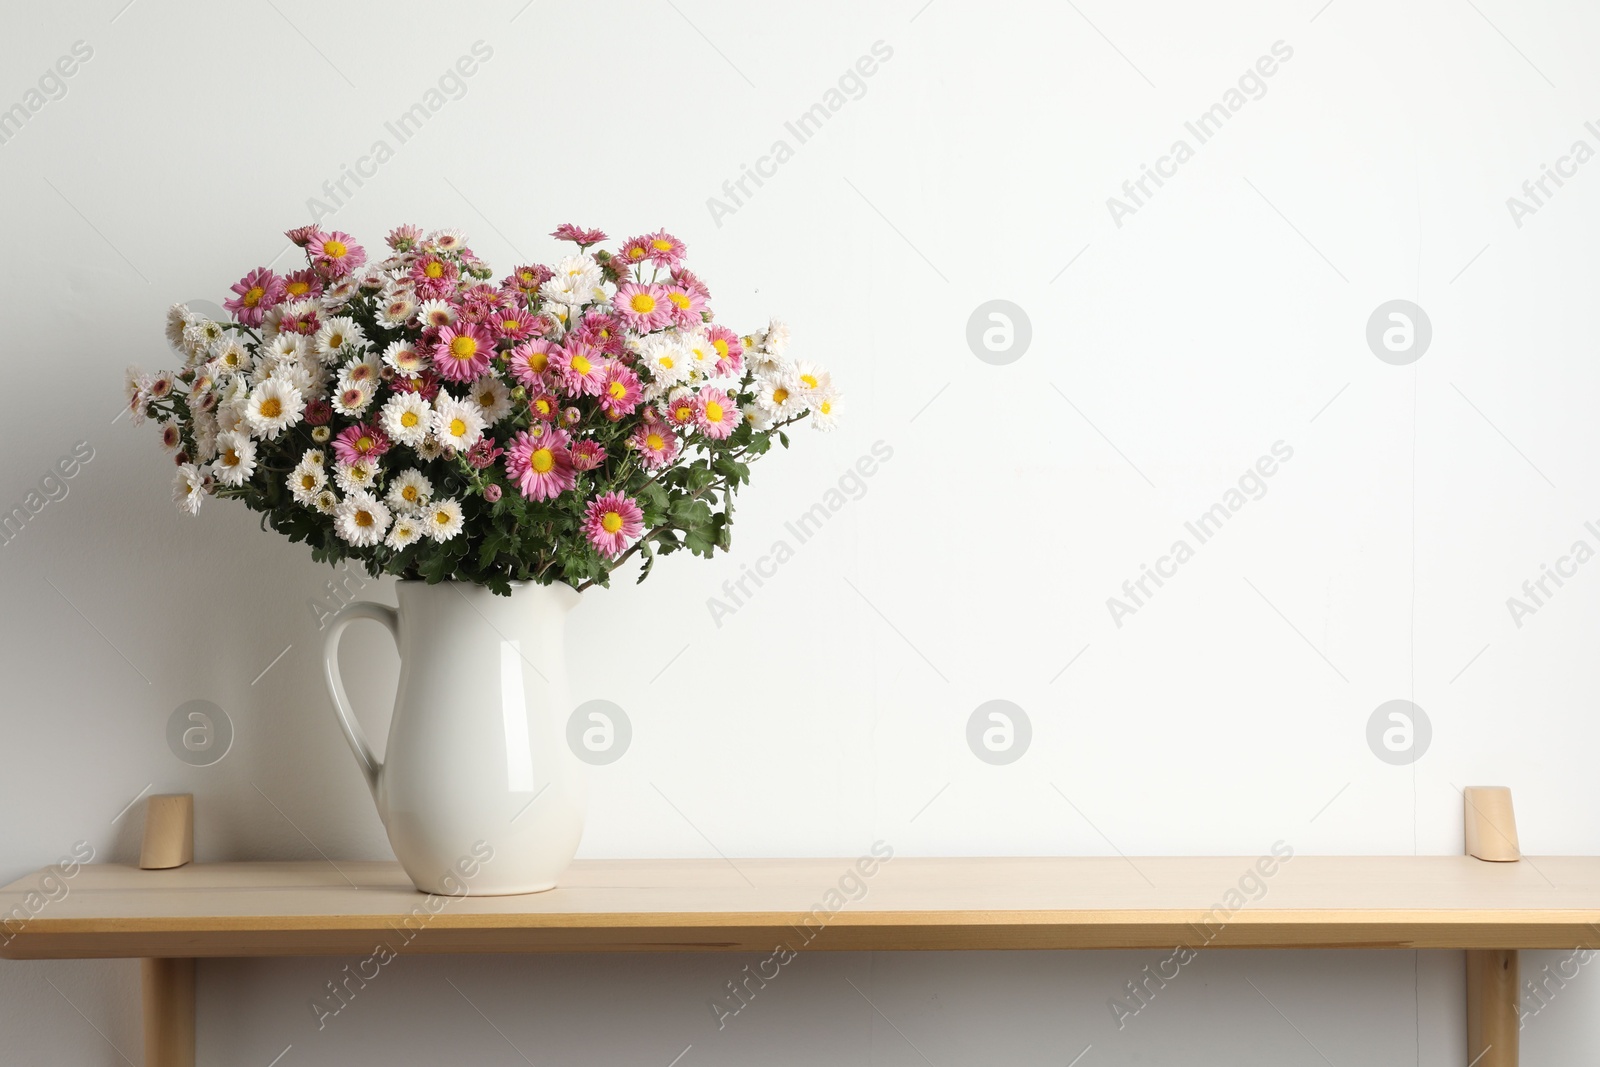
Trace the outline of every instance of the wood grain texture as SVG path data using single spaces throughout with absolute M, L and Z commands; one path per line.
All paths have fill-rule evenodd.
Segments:
M 139 867 L 147 870 L 177 868 L 193 861 L 194 807 L 192 794 L 151 795 L 146 802 L 146 814 Z
M 1519 958 L 1517 950 L 1469 950 L 1466 954 L 1466 983 L 1468 1062 L 1478 1067 L 1518 1067 L 1519 1053 Z
M 192 959 L 144 959 L 141 964 L 144 1046 L 144 1067 L 194 1067 L 196 1056 L 196 962 Z
M 1522 858 L 1511 793 L 1508 787 L 1475 786 L 1462 790 L 1464 814 L 1464 836 L 1466 853 L 1480 860 L 1492 862 L 1513 862 Z
M 659 951 L 771 950 L 780 942 L 817 949 L 1019 949 L 1219 947 L 1512 948 L 1600 948 L 1600 857 L 1557 857 L 1494 865 L 1466 857 L 1293 857 L 1264 874 L 1256 858 L 894 858 L 863 875 L 851 860 L 593 860 L 575 862 L 556 890 L 527 896 L 446 898 L 418 894 L 396 863 L 314 862 L 203 864 L 152 872 L 119 865 L 86 865 L 71 882 L 69 893 L 22 922 L 0 922 L 0 956 L 16 959 L 371 954 L 379 944 L 410 952 Z M 35 875 L 0 890 L 1 918 L 38 882 Z

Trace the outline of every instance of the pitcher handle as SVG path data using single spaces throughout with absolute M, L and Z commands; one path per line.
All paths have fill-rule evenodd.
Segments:
M 345 606 L 335 614 L 324 641 L 323 661 L 326 684 L 335 709 L 339 724 L 375 798 L 382 768 L 351 708 L 338 666 L 338 645 L 343 632 L 351 623 L 361 620 L 369 620 L 381 623 L 389 630 L 399 648 L 398 613 L 394 608 L 368 601 L 356 601 Z

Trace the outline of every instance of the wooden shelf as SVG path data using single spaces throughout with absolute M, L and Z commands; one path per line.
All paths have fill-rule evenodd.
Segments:
M 1486 863 L 1470 857 L 1294 857 L 1263 877 L 1254 858 L 893 858 L 862 879 L 866 894 L 827 915 L 829 890 L 849 889 L 852 860 L 596 860 L 575 862 L 554 891 L 529 896 L 452 898 L 419 895 L 394 862 L 196 864 L 166 871 L 90 864 L 67 883 L 70 892 L 26 922 L 0 926 L 0 957 L 13 959 L 247 957 L 369 953 L 382 941 L 406 952 L 677 951 L 771 951 L 779 941 L 835 950 L 1078 949 L 1169 949 L 1173 947 L 1551 949 L 1600 946 L 1600 857 L 1534 857 L 1511 863 Z M 10 913 L 38 883 L 43 871 L 0 889 L 0 916 Z M 1242 892 L 1243 906 L 1230 909 L 1229 891 Z

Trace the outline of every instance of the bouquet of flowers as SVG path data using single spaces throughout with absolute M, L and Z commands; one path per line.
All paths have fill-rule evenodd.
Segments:
M 128 407 L 136 423 L 153 417 L 178 465 L 174 495 L 179 508 L 193 515 L 208 495 L 238 498 L 291 540 L 309 542 L 318 561 L 358 560 L 373 574 L 474 582 L 508 595 L 511 581 L 603 586 L 619 563 L 639 552 L 647 575 L 657 555 L 684 549 L 703 557 L 730 546 L 733 495 L 775 438 L 787 448 L 786 427 L 807 416 L 818 430 L 834 426 L 838 394 L 826 370 L 788 357 L 788 330 L 780 321 L 743 336 L 715 323 L 705 284 L 684 265 L 685 245 L 665 231 L 634 238 L 614 252 L 598 249 L 606 234 L 563 224 L 552 235 L 577 247 L 553 266 L 519 266 L 499 282 L 456 230 L 423 231 L 407 224 L 388 234 L 389 256 L 375 263 L 349 235 L 308 226 L 286 234 L 306 254 L 307 268 L 284 275 L 259 267 L 238 281 L 224 306 L 234 321 L 213 321 L 176 304 L 167 315 L 167 339 L 185 361 L 178 373 L 128 371 Z

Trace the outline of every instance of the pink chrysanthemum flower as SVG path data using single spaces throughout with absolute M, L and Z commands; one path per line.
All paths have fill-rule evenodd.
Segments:
M 569 346 L 553 350 L 550 354 L 550 363 L 559 378 L 562 389 L 570 396 L 588 395 L 597 396 L 601 391 L 605 379 L 606 362 L 599 352 L 591 346 L 575 341 Z
M 303 417 L 306 423 L 312 426 L 325 425 L 332 418 L 332 407 L 328 401 L 321 399 L 316 399 L 307 403 L 303 413 Z
M 285 236 L 297 247 L 306 248 L 313 238 L 319 236 L 321 231 L 314 224 L 295 228 L 285 231 Z
M 649 235 L 629 239 L 618 251 L 617 257 L 621 262 L 631 266 L 641 264 L 650 260 L 652 252 Z
M 692 393 L 686 390 L 680 394 L 671 397 L 667 406 L 667 419 L 674 425 L 681 427 L 690 427 L 698 422 L 699 410 L 696 399 Z
M 544 434 L 542 439 L 531 436 L 526 432 L 518 432 L 510 442 L 504 458 L 507 474 L 517 485 L 524 497 L 537 501 L 550 500 L 574 486 L 576 478 L 570 452 L 554 434 Z
M 579 328 L 573 332 L 575 337 L 595 346 L 608 355 L 615 357 L 622 357 L 626 350 L 626 338 L 622 323 L 617 317 L 597 310 L 589 310 L 585 315 Z
M 574 468 L 579 471 L 588 471 L 597 468 L 604 462 L 606 455 L 605 448 L 599 442 L 591 440 L 583 440 L 573 443 L 570 450 Z
M 241 323 L 251 326 L 260 326 L 266 311 L 285 299 L 285 290 L 283 280 L 269 268 L 261 267 L 252 271 L 230 288 L 235 297 L 225 301 L 223 306 Z
M 602 230 L 581 228 L 569 223 L 559 225 L 550 235 L 559 240 L 571 241 L 586 246 L 603 242 L 608 237 Z
M 502 288 L 520 293 L 527 297 L 535 295 L 541 285 L 552 277 L 554 272 L 549 267 L 541 265 L 518 266 L 502 282 Z
M 676 266 L 686 255 L 686 247 L 682 241 L 662 230 L 649 235 L 645 239 L 648 245 L 648 255 L 652 262 L 664 266 Z
M 679 439 L 667 426 L 658 423 L 641 425 L 635 430 L 630 439 L 645 469 L 653 471 L 661 468 L 676 458 L 679 450 Z
M 739 335 L 724 327 L 714 325 L 707 328 L 706 334 L 718 356 L 716 370 L 719 375 L 737 374 L 743 367 L 743 346 Z
M 279 328 L 281 332 L 290 333 L 297 333 L 308 337 L 317 333 L 321 326 L 321 320 L 315 307 L 302 307 L 298 312 L 282 317 L 279 321 Z
M 466 459 L 471 466 L 478 469 L 485 469 L 489 467 L 504 454 L 504 450 L 496 445 L 492 438 L 482 437 L 467 450 Z
M 674 284 L 665 288 L 665 296 L 671 307 L 672 324 L 681 328 L 691 328 L 700 324 L 703 320 L 702 313 L 706 307 L 706 300 L 702 295 L 683 286 Z
M 693 272 L 683 267 L 676 267 L 671 273 L 672 283 L 700 296 L 704 300 L 709 301 L 711 294 L 709 289 Z
M 514 378 L 531 391 L 542 390 L 547 380 L 546 375 L 550 368 L 551 356 L 560 349 L 551 342 L 540 339 L 526 340 L 510 349 L 509 369 Z
M 739 408 L 723 391 L 713 388 L 706 388 L 699 393 L 697 407 L 697 425 L 706 436 L 715 439 L 727 438 L 737 427 L 740 416 Z
M 366 251 L 349 235 L 339 231 L 327 234 L 319 233 L 312 236 L 305 247 L 308 254 L 321 272 L 332 277 L 340 277 L 350 274 L 366 262 Z
M 514 308 L 496 307 L 487 318 L 486 323 L 498 339 L 517 341 L 521 341 L 533 335 L 538 321 L 538 316 L 533 312 Z
M 643 511 L 632 499 L 621 493 L 611 492 L 602 495 L 589 503 L 584 515 L 584 530 L 591 544 L 604 556 L 613 557 L 621 554 L 629 542 L 643 533 Z
M 494 343 L 487 331 L 477 324 L 459 322 L 453 325 L 440 328 L 432 353 L 435 368 L 441 377 L 453 381 L 467 381 L 477 378 L 489 367 L 494 351 Z
M 543 423 L 554 423 L 560 415 L 559 401 L 555 396 L 549 393 L 541 393 L 529 399 L 529 413 L 536 419 Z
M 640 380 L 632 370 L 618 363 L 613 363 L 609 366 L 600 395 L 600 407 L 608 418 L 615 421 L 633 412 L 640 402 L 642 391 Z
M 385 239 L 387 244 L 394 252 L 406 252 L 412 250 L 423 235 L 422 228 L 412 224 L 404 224 L 391 230 Z
M 429 254 L 421 257 L 413 264 L 408 276 L 419 295 L 426 299 L 442 298 L 454 292 L 459 272 L 455 264 L 437 255 Z
M 669 325 L 673 315 L 672 305 L 667 298 L 665 288 L 659 285 L 624 282 L 619 286 L 613 299 L 613 306 L 624 324 L 640 333 L 647 333 Z
M 284 285 L 284 299 L 293 301 L 315 299 L 321 296 L 324 290 L 322 279 L 312 270 L 308 268 L 287 274 L 283 279 Z
M 332 442 L 332 446 L 339 460 L 346 463 L 353 463 L 365 459 L 376 459 L 389 450 L 390 443 L 385 434 L 376 427 L 358 423 L 343 430 Z
M 502 496 L 502 487 L 497 483 L 490 483 L 484 487 L 482 494 L 485 500 L 491 503 L 498 502 Z

